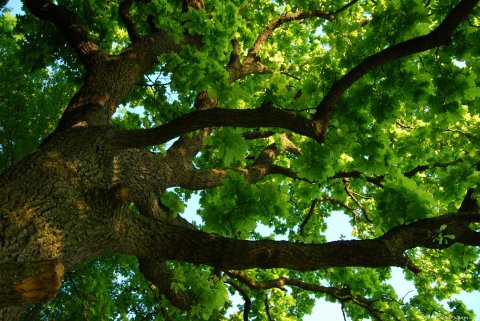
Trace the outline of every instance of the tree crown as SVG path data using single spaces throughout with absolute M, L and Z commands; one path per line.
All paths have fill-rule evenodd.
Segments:
M 238 263 L 221 263 L 202 258 L 165 254 L 173 297 L 188 293 L 187 311 L 148 276 L 134 256 L 109 254 L 68 271 L 59 294 L 34 315 L 38 319 L 72 320 L 79 315 L 88 319 L 171 320 L 191 319 L 224 320 L 231 302 L 228 296 L 237 293 L 244 299 L 243 313 L 235 312 L 230 319 L 300 320 L 310 312 L 317 297 L 340 303 L 344 314 L 355 320 L 416 320 L 474 317 L 462 302 L 450 298 L 459 292 L 479 290 L 479 210 L 478 206 L 480 119 L 480 59 L 479 9 L 475 1 L 332 1 L 208 0 L 204 1 L 128 0 L 119 1 L 25 0 L 25 15 L 14 16 L 4 7 L 0 19 L 0 81 L 6 89 L 0 95 L 0 172 L 11 168 L 23 157 L 61 135 L 91 128 L 107 128 L 113 150 L 146 152 L 169 165 L 175 164 L 186 176 L 170 178 L 160 185 L 161 177 L 150 177 L 148 182 L 157 189 L 158 206 L 174 218 L 180 218 L 191 195 L 199 195 L 199 222 L 188 228 L 231 240 L 259 241 L 260 246 L 274 240 L 289 240 L 289 252 L 299 244 L 317 245 L 326 244 L 327 218 L 344 213 L 350 217 L 353 242 L 387 245 L 391 258 L 357 258 L 354 251 L 334 254 L 347 259 L 309 265 L 308 251 L 299 247 L 298 262 L 284 263 L 283 256 L 253 263 L 241 257 L 243 249 L 238 248 Z M 416 292 L 407 298 L 390 286 L 391 266 L 403 267 L 406 278 L 415 284 Z M 141 217 L 145 210 L 135 196 L 129 201 L 130 211 Z

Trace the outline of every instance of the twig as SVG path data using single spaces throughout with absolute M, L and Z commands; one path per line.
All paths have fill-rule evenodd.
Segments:
M 366 220 L 370 223 L 372 222 L 368 216 L 368 214 L 365 208 L 358 200 L 355 196 L 350 188 L 350 183 L 348 178 L 343 178 L 342 181 L 344 185 L 344 188 L 347 194 L 361 210 Z

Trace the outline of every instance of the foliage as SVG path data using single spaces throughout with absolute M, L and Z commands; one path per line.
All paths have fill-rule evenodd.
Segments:
M 353 237 L 363 239 L 379 237 L 392 228 L 458 210 L 467 190 L 478 186 L 478 165 L 480 141 L 480 9 L 476 8 L 469 21 L 461 24 L 449 45 L 390 62 L 368 73 L 345 92 L 339 101 L 324 142 L 320 144 L 298 134 L 289 133 L 288 140 L 302 152 L 285 151 L 276 156 L 272 164 L 291 170 L 295 175 L 272 174 L 257 182 L 250 182 L 239 168 L 251 168 L 266 146 L 273 144 L 282 149 L 284 129 L 269 128 L 270 136 L 247 140 L 246 129 L 230 127 L 213 128 L 193 163 L 197 169 L 224 169 L 227 174 L 221 186 L 200 191 L 200 227 L 205 231 L 239 239 L 286 239 L 297 242 L 324 243 L 331 226 L 326 226 L 325 219 L 343 212 L 351 217 Z M 182 12 L 179 1 L 154 0 L 135 2 L 131 13 L 141 33 L 149 31 L 148 17 L 154 16 L 153 25 L 169 32 L 179 41 L 186 35 L 199 35 L 203 46 L 186 45 L 179 53 L 160 56 L 156 65 L 122 102 L 126 112 L 117 113 L 112 123 L 119 128 L 148 128 L 166 123 L 193 109 L 196 94 L 203 89 L 219 101 L 219 108 L 252 109 L 268 100 L 276 107 L 297 111 L 307 118 L 336 81 L 367 57 L 389 46 L 429 32 L 438 25 L 457 1 L 434 0 L 430 1 L 358 1 L 330 21 L 314 18 L 292 21 L 277 28 L 262 46 L 258 58 L 271 72 L 253 75 L 231 82 L 226 69 L 235 38 L 243 57 L 268 23 L 282 14 L 319 9 L 330 13 L 345 5 L 346 1 L 275 1 L 265 0 L 205 1 L 205 10 Z M 239 302 L 230 296 L 242 291 L 248 295 L 251 320 L 300 320 L 311 311 L 317 297 L 341 303 L 342 309 L 351 319 L 402 320 L 471 320 L 474 314 L 451 295 L 480 290 L 478 248 L 456 244 L 444 250 L 416 249 L 409 251 L 408 256 L 423 272 L 415 276 L 406 269 L 405 276 L 417 286 L 414 296 L 406 300 L 390 286 L 391 269 L 333 268 L 304 273 L 282 269 L 246 271 L 249 277 L 256 280 L 269 280 L 285 277 L 337 289 L 349 289 L 350 293 L 336 296 L 324 291 L 308 291 L 297 286 L 275 287 L 260 291 L 232 278 L 224 271 L 178 262 L 168 262 L 174 273 L 173 290 L 193 292 L 194 302 L 189 312 L 180 311 L 169 302 L 139 272 L 137 261 L 134 257 L 114 254 L 87 262 L 68 275 L 59 294 L 35 315 L 34 320 L 240 320 L 243 314 L 228 309 Z M 0 91 L 0 172 L 8 168 L 35 148 L 54 128 L 65 106 L 81 84 L 84 71 L 56 31 L 28 14 L 15 17 L 4 8 L 0 17 L 0 82 L 6 90 Z M 95 40 L 110 54 L 118 53 L 129 45 L 128 35 L 117 17 L 119 1 L 86 1 L 58 0 L 83 18 Z M 161 201 L 175 213 L 181 215 L 192 192 L 181 187 L 165 192 Z M 454 241 L 444 226 L 432 237 L 440 246 Z M 155 152 L 165 152 L 169 146 L 156 146 Z M 139 106 L 141 113 L 126 111 Z

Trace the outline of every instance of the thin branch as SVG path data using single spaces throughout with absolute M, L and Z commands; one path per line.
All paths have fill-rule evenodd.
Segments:
M 273 321 L 273 319 L 270 312 L 270 307 L 268 297 L 268 295 L 266 295 L 264 302 L 265 310 L 267 317 L 268 321 Z
M 462 135 L 472 140 L 472 141 L 476 141 L 479 142 L 480 140 L 480 138 L 465 132 L 460 130 L 451 129 L 447 129 L 446 132 L 448 132 L 457 133 Z
M 458 159 L 450 162 L 440 163 L 435 163 L 431 165 L 420 165 L 407 172 L 406 172 L 402 174 L 406 177 L 411 177 L 420 172 L 435 168 L 446 168 L 457 164 L 463 162 L 463 159 Z
M 380 187 L 383 187 L 384 175 L 372 176 L 365 176 L 362 172 L 356 171 L 351 171 L 347 172 L 339 172 L 328 178 L 331 179 L 335 179 L 342 178 L 340 179 L 349 178 L 363 178 L 367 180 L 368 182 Z
M 341 304 L 341 310 L 344 321 L 348 321 L 347 320 L 345 312 L 345 309 L 343 304 Z
M 381 51 L 365 59 L 335 83 L 317 107 L 317 111 L 314 118 L 327 123 L 334 111 L 334 106 L 338 98 L 353 84 L 370 71 L 379 66 L 394 60 L 417 53 L 432 49 L 449 43 L 454 31 L 461 22 L 466 19 L 468 15 L 480 0 L 462 0 L 448 15 L 439 26 L 428 34 L 411 39 L 392 46 Z
M 239 285 L 234 281 L 232 279 L 228 279 L 224 282 L 230 285 L 238 292 L 239 292 L 242 297 L 244 301 L 243 319 L 244 321 L 248 321 L 249 319 L 249 314 L 251 303 L 251 301 L 249 297 L 247 292 Z
M 354 0 L 341 8 L 333 12 L 327 12 L 320 10 L 304 11 L 284 13 L 268 23 L 266 27 L 260 33 L 252 46 L 248 51 L 243 63 L 240 60 L 240 54 L 237 40 L 233 38 L 232 43 L 233 48 L 227 68 L 230 76 L 228 81 L 233 82 L 252 74 L 257 74 L 274 73 L 267 66 L 260 62 L 258 55 L 261 48 L 272 33 L 282 25 L 288 22 L 295 21 L 299 21 L 311 18 L 322 18 L 328 20 L 334 20 L 336 15 L 340 13 L 358 1 L 359 0 Z M 279 72 L 300 81 L 301 79 L 285 71 Z
M 304 229 L 305 227 L 308 223 L 315 211 L 317 205 L 320 200 L 321 199 L 317 198 L 312 201 L 309 211 L 301 224 L 299 228 L 300 231 L 300 235 L 304 236 Z
M 325 294 L 341 302 L 351 302 L 367 310 L 374 317 L 379 318 L 381 311 L 373 307 L 375 301 L 355 294 L 347 287 L 340 288 L 323 286 L 322 285 L 309 283 L 299 280 L 286 277 L 280 277 L 276 279 L 262 281 L 258 281 L 248 276 L 245 272 L 236 270 L 229 270 L 225 273 L 231 277 L 236 279 L 253 290 L 265 290 L 275 288 L 285 291 L 284 286 L 293 286 L 308 291 Z
M 342 178 L 340 179 L 351 178 L 364 178 L 369 182 L 373 184 L 383 188 L 383 183 L 385 179 L 385 175 L 366 176 L 362 173 L 358 171 L 352 171 L 348 172 L 339 172 L 328 178 L 331 179 L 335 179 Z M 419 165 L 409 171 L 402 173 L 406 177 L 412 177 L 418 173 L 436 168 L 446 168 L 457 164 L 463 162 L 463 159 L 459 159 L 449 162 L 439 163 L 435 163 L 431 165 Z M 352 192 L 352 194 L 356 192 Z
M 300 233 L 303 237 L 304 235 L 304 229 L 306 225 L 309 221 L 314 213 L 316 207 L 319 202 L 329 202 L 334 205 L 338 205 L 341 206 L 351 213 L 352 213 L 353 217 L 357 223 L 358 217 L 358 213 L 351 207 L 347 204 L 337 199 L 330 197 L 326 196 L 324 197 L 313 200 L 309 211 L 306 216 L 304 220 L 301 224 L 299 230 L 300 228 Z
M 339 9 L 338 9 L 332 13 L 335 16 L 344 11 L 355 4 L 356 2 L 357 4 L 358 0 L 354 0 L 352 1 L 351 1 Z
M 249 50 L 247 55 L 245 59 L 245 63 L 249 63 L 257 59 L 258 54 L 261 48 L 269 36 L 278 28 L 282 25 L 288 22 L 302 20 L 310 18 L 320 18 L 331 21 L 335 18 L 335 13 L 326 12 L 321 10 L 313 10 L 311 11 L 304 11 L 284 13 L 278 17 L 267 24 L 267 25 L 259 35 L 256 40 L 252 46 Z
M 137 30 L 135 26 L 135 22 L 134 21 L 130 15 L 130 9 L 134 1 L 135 0 L 124 0 L 120 3 L 119 8 L 119 15 L 127 29 L 128 34 L 131 41 L 135 42 L 140 39 L 140 35 Z
M 405 129 L 409 129 L 410 130 L 415 129 L 415 127 L 410 126 L 403 123 L 402 120 L 398 120 L 397 119 L 396 124 L 399 126 Z
M 361 210 L 366 220 L 371 223 L 372 222 L 368 216 L 368 214 L 365 208 L 358 200 L 355 196 L 350 188 L 350 183 L 348 178 L 343 178 L 342 181 L 344 185 L 344 188 L 347 194 Z
M 301 81 L 302 79 L 289 73 L 285 71 L 280 71 L 280 74 L 282 74 L 292 78 L 296 80 Z

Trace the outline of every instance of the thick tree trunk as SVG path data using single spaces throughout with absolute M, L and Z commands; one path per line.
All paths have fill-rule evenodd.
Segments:
M 4 267 L 0 273 L 1 297 L 0 302 L 12 303 L 22 298 L 24 302 L 33 302 L 44 301 L 57 291 L 64 267 L 68 269 L 89 257 L 95 256 L 115 249 L 112 242 L 112 231 L 104 228 L 111 225 L 112 216 L 119 204 L 112 190 L 115 172 L 113 159 L 103 142 L 104 136 L 101 130 L 77 130 L 55 139 L 44 145 L 0 177 L 1 192 L 0 197 L 0 266 Z M 35 289 L 37 285 L 45 289 Z M 31 292 L 31 286 L 37 293 Z M 16 269 L 21 265 L 24 269 Z

